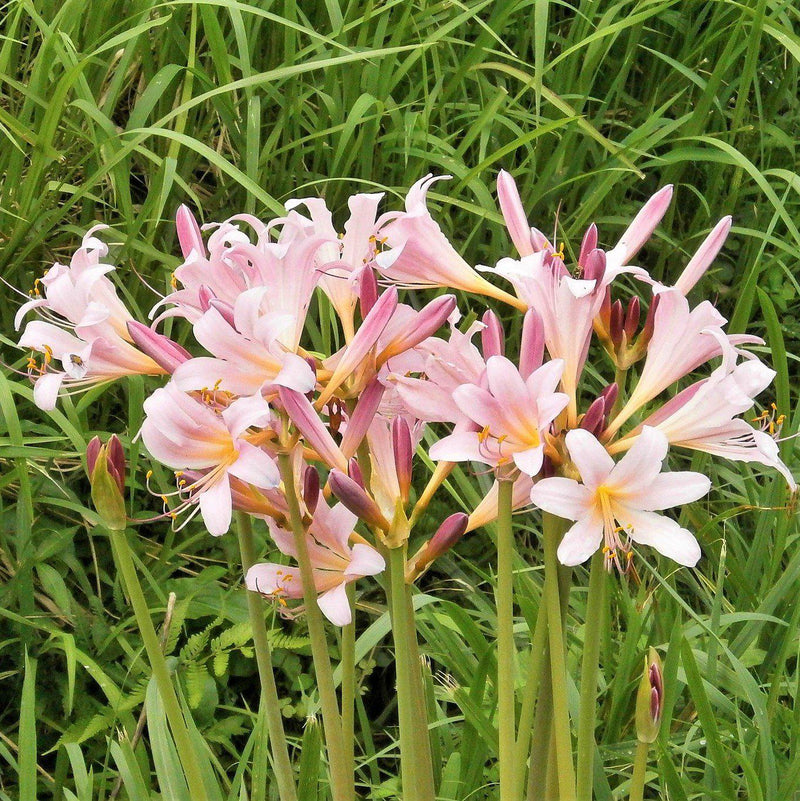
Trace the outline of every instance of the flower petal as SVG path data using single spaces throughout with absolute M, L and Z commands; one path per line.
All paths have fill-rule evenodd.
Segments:
M 654 548 L 663 555 L 682 565 L 692 567 L 696 564 L 701 555 L 700 547 L 693 534 L 679 525 L 676 521 L 654 512 L 634 510 L 628 510 L 627 519 L 618 521 L 632 526 L 630 536 L 633 541 L 643 545 L 648 545 Z
M 567 566 L 573 566 L 583 563 L 595 553 L 603 539 L 603 523 L 599 515 L 592 514 L 577 521 L 565 534 L 558 548 L 557 555 L 560 562 Z
M 590 433 L 582 429 L 575 429 L 568 432 L 565 439 L 571 458 L 579 472 L 585 485 L 591 489 L 595 488 L 606 481 L 614 467 L 614 461 L 599 441 Z
M 591 505 L 592 493 L 587 487 L 571 479 L 560 477 L 552 477 L 543 479 L 535 483 L 531 491 L 531 499 L 534 504 L 545 511 L 563 518 L 571 520 L 578 520 L 586 516 Z
M 214 481 L 203 488 L 199 496 L 199 503 L 202 516 L 209 533 L 215 536 L 221 536 L 229 531 L 232 515 L 232 499 L 229 479 L 227 473 L 223 473 Z
M 712 484 L 708 477 L 700 473 L 688 471 L 664 473 L 656 476 L 638 496 L 635 503 L 636 507 L 645 511 L 655 511 L 681 505 L 695 501 L 708 493 Z
M 352 620 L 352 614 L 348 598 L 346 592 L 346 583 L 343 582 L 318 596 L 317 603 L 324 616 L 332 623 L 337 626 L 342 626 L 349 625 Z

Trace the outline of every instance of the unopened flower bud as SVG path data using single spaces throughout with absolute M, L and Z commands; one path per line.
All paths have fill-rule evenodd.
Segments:
M 602 429 L 605 415 L 606 403 L 605 399 L 601 396 L 596 399 L 590 406 L 580 423 L 580 428 L 584 429 L 597 436 Z
M 363 479 L 363 474 L 356 458 L 354 457 L 348 461 L 348 475 L 363 489 L 366 487 Z
M 176 215 L 176 229 L 183 257 L 186 259 L 191 255 L 193 251 L 199 256 L 203 255 L 205 251 L 201 230 L 194 216 L 188 207 L 183 203 L 178 209 Z
M 599 283 L 603 278 L 605 274 L 606 264 L 606 256 L 604 251 L 599 249 L 593 249 L 586 256 L 582 271 L 582 278 L 585 280 L 594 280 Z
M 320 489 L 320 481 L 319 474 L 315 467 L 309 465 L 306 467 L 303 478 L 303 499 L 309 514 L 313 515 L 316 508 L 319 497 Z
M 337 469 L 330 471 L 328 480 L 332 491 L 342 504 L 366 523 L 376 528 L 386 531 L 390 528 L 390 524 L 383 515 L 375 502 L 357 482 Z
M 616 349 L 623 343 L 622 342 L 624 315 L 622 304 L 620 300 L 615 300 L 611 307 L 610 326 L 610 338 Z
M 173 373 L 179 365 L 191 358 L 190 354 L 182 347 L 167 337 L 154 331 L 149 327 L 133 319 L 127 322 L 127 329 L 132 340 L 139 349 L 169 374 Z
M 505 351 L 505 335 L 502 324 L 496 314 L 491 310 L 487 310 L 482 317 L 482 321 L 485 327 L 481 330 L 481 340 L 484 359 L 488 358 L 495 355 L 504 355 Z
M 638 741 L 648 744 L 654 742 L 657 738 L 660 728 L 663 709 L 663 698 L 664 694 L 662 664 L 658 653 L 651 647 L 644 661 L 644 671 L 639 687 L 636 704 L 636 729 Z
M 414 450 L 409 426 L 404 417 L 396 417 L 392 422 L 391 430 L 395 468 L 402 500 L 404 505 L 408 503 L 412 476 L 412 466 Z
M 466 533 L 469 523 L 469 515 L 459 512 L 451 515 L 443 521 L 431 539 L 423 545 L 410 561 L 406 573 L 406 580 L 409 582 L 413 581 L 421 575 L 434 560 L 445 553 L 457 543 Z
M 634 295 L 629 302 L 624 324 L 624 330 L 628 342 L 631 342 L 638 327 L 640 316 L 641 307 L 639 297 Z
M 116 436 L 112 437 L 106 445 L 100 444 L 99 438 L 94 438 L 87 448 L 87 463 L 91 485 L 91 494 L 94 505 L 104 525 L 111 530 L 125 530 L 127 523 L 124 495 L 125 479 L 125 463 L 124 454 L 121 444 Z
M 360 308 L 362 319 L 366 316 L 375 304 L 378 298 L 378 285 L 375 271 L 368 267 L 361 271 L 358 282 Z
M 616 402 L 619 394 L 619 388 L 616 382 L 607 385 L 601 392 L 600 395 L 605 401 L 605 405 L 606 409 L 611 409 Z

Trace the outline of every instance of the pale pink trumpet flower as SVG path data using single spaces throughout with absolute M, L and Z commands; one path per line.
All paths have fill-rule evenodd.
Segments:
M 363 577 L 377 575 L 385 569 L 385 560 L 373 547 L 362 541 L 350 542 L 358 518 L 340 503 L 330 507 L 321 498 L 312 515 L 307 537 L 308 550 L 312 566 L 318 605 L 325 617 L 338 627 L 352 623 L 352 613 L 345 586 Z M 299 568 L 272 563 L 258 563 L 249 569 L 245 578 L 247 588 L 285 604 L 285 599 L 301 599 L 304 594 Z M 270 534 L 282 553 L 297 558 L 293 533 L 269 520 Z
M 737 461 L 760 463 L 776 469 L 783 475 L 793 492 L 796 488 L 796 482 L 785 464 L 780 459 L 774 437 L 778 435 L 782 418 L 777 418 L 777 426 L 768 413 L 755 417 L 756 422 L 765 421 L 767 430 L 756 429 L 738 416 L 752 409 L 755 397 L 770 385 L 776 373 L 750 354 L 737 364 L 738 352 L 719 329 L 710 329 L 709 333 L 717 339 L 722 353 L 722 362 L 708 378 L 694 383 L 672 398 L 644 420 L 642 425 L 652 427 L 664 434 L 671 445 L 710 453 Z M 609 453 L 615 454 L 626 450 L 632 446 L 642 429 L 638 428 L 608 446 Z M 774 430 L 768 431 L 771 423 Z
M 196 504 L 211 535 L 220 536 L 230 528 L 233 504 L 231 477 L 260 489 L 273 489 L 280 484 L 279 472 L 272 455 L 261 448 L 264 438 L 262 429 L 249 434 L 249 428 L 264 429 L 271 421 L 271 411 L 265 400 L 259 395 L 237 399 L 225 408 L 218 407 L 212 396 L 204 395 L 200 398 L 182 392 L 172 381 L 156 391 L 143 403 L 146 416 L 140 433 L 146 448 L 157 461 L 176 470 L 181 501 L 179 508 L 172 510 L 172 516 L 192 504 Z M 184 477 L 182 471 L 202 471 L 202 476 L 190 480 Z
M 118 296 L 115 286 L 107 276 L 115 267 L 103 261 L 108 252 L 107 246 L 94 234 L 107 226 L 97 225 L 85 234 L 81 246 L 72 257 L 69 266 L 55 263 L 37 283 L 33 291 L 34 297 L 20 308 L 16 315 L 15 326 L 19 328 L 25 315 L 34 310 L 44 319 L 28 322 L 19 339 L 19 346 L 43 354 L 41 365 L 34 357 L 29 358 L 28 373 L 34 381 L 34 401 L 41 409 L 52 410 L 63 385 L 71 389 L 82 389 L 127 375 L 163 375 L 168 371 L 136 346 L 128 330 L 133 317 Z
M 427 193 L 434 182 L 451 176 L 433 176 L 429 174 L 414 184 L 407 194 L 405 212 L 384 216 L 387 221 L 381 227 L 379 235 L 386 248 L 376 256 L 377 267 L 384 277 L 399 285 L 410 287 L 438 286 L 459 289 L 477 294 L 495 298 L 518 308 L 522 307 L 521 302 L 484 279 L 459 255 L 432 217 L 427 207 Z
M 551 360 L 523 379 L 518 370 L 507 358 L 498 355 L 490 357 L 486 364 L 486 388 L 474 385 L 462 385 L 453 392 L 453 397 L 462 412 L 473 424 L 473 430 L 458 430 L 431 446 L 430 455 L 433 460 L 482 462 L 504 472 L 516 468 L 533 477 L 542 469 L 545 447 L 545 435 L 555 418 L 566 406 L 569 400 L 566 394 L 556 392 L 563 368 L 562 360 Z
M 631 449 L 616 463 L 599 441 L 586 430 L 576 429 L 566 433 L 566 446 L 573 464 L 583 482 L 564 477 L 551 477 L 540 480 L 531 489 L 531 501 L 544 511 L 576 522 L 565 534 L 558 548 L 558 558 L 564 565 L 577 565 L 589 559 L 602 543 L 607 567 L 614 565 L 624 571 L 632 553 L 629 542 L 650 546 L 682 565 L 694 566 L 702 553 L 694 536 L 675 521 L 655 512 L 697 500 L 709 491 L 711 483 L 707 476 L 693 472 L 661 472 L 668 448 L 667 437 L 650 426 L 644 428 Z

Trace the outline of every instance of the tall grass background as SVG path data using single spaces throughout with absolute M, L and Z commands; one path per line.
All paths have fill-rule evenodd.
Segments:
M 323 195 L 339 218 L 353 192 L 385 190 L 387 207 L 397 207 L 407 186 L 429 171 L 454 176 L 431 193 L 439 220 L 470 263 L 490 263 L 511 250 L 494 201 L 494 179 L 502 166 L 515 175 L 532 223 L 574 247 L 586 224 L 598 222 L 603 245 L 612 245 L 642 201 L 666 182 L 677 186 L 672 209 L 639 260 L 659 278 L 675 278 L 692 250 L 722 215 L 734 214 L 733 234 L 697 293 L 715 298 L 734 329 L 765 337 L 760 353 L 778 372 L 772 399 L 788 417 L 785 432 L 798 430 L 798 282 L 800 179 L 798 169 L 800 13 L 792 0 L 509 2 L 503 0 L 273 3 L 7 0 L 0 7 L 0 275 L 25 292 L 53 261 L 66 259 L 88 226 L 109 223 L 119 288 L 133 308 L 145 314 L 179 262 L 172 215 L 185 201 L 207 222 L 242 211 L 275 216 L 289 197 Z M 129 446 L 131 508 L 139 513 L 159 510 L 142 485 L 147 463 L 133 439 L 141 421 L 145 382 L 134 380 L 65 401 L 49 415 L 32 406 L 29 382 L 8 370 L 0 374 L 0 799 L 189 798 L 105 537 L 95 534 L 81 454 L 93 433 L 118 432 Z M 692 466 L 712 473 L 715 491 L 683 514 L 702 542 L 704 557 L 696 570 L 675 571 L 668 561 L 639 561 L 640 584 L 615 581 L 602 647 L 597 799 L 625 798 L 635 742 L 633 704 L 644 648 L 655 644 L 665 656 L 666 719 L 652 765 L 651 798 L 778 800 L 800 797 L 800 557 L 795 510 L 779 477 L 698 455 Z M 211 539 L 196 523 L 176 534 L 160 523 L 140 527 L 135 553 L 155 622 L 163 623 L 170 591 L 177 595 L 164 643 L 204 747 L 208 784 L 219 799 L 270 798 L 272 790 L 235 542 Z M 425 579 L 418 596 L 441 799 L 496 798 L 491 530 L 471 535 Z M 374 589 L 363 595 L 359 618 L 358 783 L 367 798 L 397 797 L 398 770 L 392 660 L 383 595 Z M 327 798 L 304 623 L 274 619 L 273 636 L 287 727 L 307 800 Z M 518 517 L 524 559 L 517 564 L 518 644 L 526 644 L 542 588 L 536 517 Z M 429 522 L 475 502 L 480 481 L 465 470 L 455 473 Z M 578 667 L 586 576 L 577 570 L 567 625 L 571 673 Z M 24 355 L 13 348 L 12 320 L 19 300 L 5 288 L 0 313 L 3 361 L 24 369 Z M 321 346 L 330 340 L 329 318 L 321 307 L 313 335 Z M 144 708 L 148 724 L 137 738 L 137 720 Z M 781 449 L 796 471 L 790 440 Z

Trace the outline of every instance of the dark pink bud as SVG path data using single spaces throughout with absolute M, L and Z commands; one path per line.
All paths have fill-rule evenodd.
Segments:
M 120 490 L 120 493 L 124 493 L 125 485 L 126 463 L 124 451 L 121 443 L 116 434 L 113 434 L 108 441 L 107 446 L 108 469 Z
M 390 526 L 375 502 L 357 482 L 340 471 L 335 469 L 330 472 L 328 480 L 331 490 L 343 505 L 365 522 L 373 527 L 388 531 Z
M 532 373 L 542 365 L 544 350 L 544 329 L 541 317 L 535 309 L 529 308 L 524 317 L 520 344 L 519 371 L 523 379 L 527 379 Z
M 452 295 L 443 295 L 427 304 L 416 316 L 394 333 L 390 342 L 379 355 L 376 360 L 376 365 L 381 365 L 391 358 L 413 348 L 432 335 L 443 325 L 456 307 L 456 298 Z
M 378 287 L 377 278 L 375 272 L 372 268 L 368 268 L 363 269 L 359 277 L 359 300 L 362 319 L 366 316 L 375 304 L 378 298 Z
M 638 327 L 640 318 L 641 308 L 640 301 L 637 295 L 630 299 L 625 319 L 624 328 L 628 343 L 631 341 Z
M 606 265 L 606 256 L 604 251 L 599 249 L 593 249 L 587 255 L 583 264 L 583 272 L 582 277 L 586 280 L 594 280 L 599 283 L 604 277 Z
M 303 497 L 305 505 L 309 513 L 313 515 L 318 502 L 320 490 L 320 483 L 319 474 L 315 467 L 311 466 L 307 466 L 304 473 L 303 479 Z
M 409 425 L 403 417 L 396 417 L 392 422 L 391 430 L 396 473 L 402 499 L 404 504 L 408 503 L 412 475 L 413 445 Z
M 618 397 L 619 391 L 618 385 L 614 382 L 606 386 L 599 395 L 605 400 L 605 407 L 608 409 L 612 408 Z
M 584 267 L 587 258 L 590 253 L 597 248 L 598 238 L 598 233 L 596 225 L 592 223 L 585 233 L 583 238 L 578 263 Z
M 149 327 L 135 320 L 130 320 L 127 324 L 127 329 L 132 340 L 139 350 L 152 359 L 157 365 L 171 375 L 178 366 L 191 358 L 190 354 L 182 347 L 167 337 L 154 331 Z
M 612 305 L 611 309 L 610 328 L 610 338 L 616 347 L 621 343 L 623 330 L 624 314 L 622 304 L 620 300 L 616 300 Z
M 356 458 L 354 457 L 349 459 L 348 464 L 348 475 L 363 489 L 366 487 L 363 479 L 363 475 L 359 464 Z
M 661 704 L 661 696 L 656 687 L 651 687 L 650 706 L 650 712 L 651 716 L 654 721 L 660 720 L 661 710 L 660 708 Z
M 456 544 L 465 534 L 468 526 L 469 516 L 462 512 L 458 512 L 451 515 L 443 521 L 429 542 L 425 553 L 426 561 L 430 561 L 442 555 Z
M 348 421 L 347 427 L 340 445 L 341 450 L 348 458 L 356 452 L 376 414 L 385 390 L 384 386 L 376 376 L 367 386 L 361 394 L 354 410 Z
M 486 327 L 481 332 L 481 338 L 483 355 L 485 360 L 494 355 L 504 355 L 505 351 L 505 335 L 502 324 L 496 314 L 491 310 L 487 310 L 482 317 L 482 321 Z
M 603 426 L 605 414 L 606 404 L 604 397 L 598 397 L 590 406 L 580 423 L 580 428 L 584 429 L 595 435 L 599 433 Z
M 654 296 L 649 308 L 648 312 L 642 332 L 640 336 L 641 341 L 645 344 L 649 342 L 652 337 L 655 322 L 655 318 L 660 299 L 660 295 L 658 294 Z

